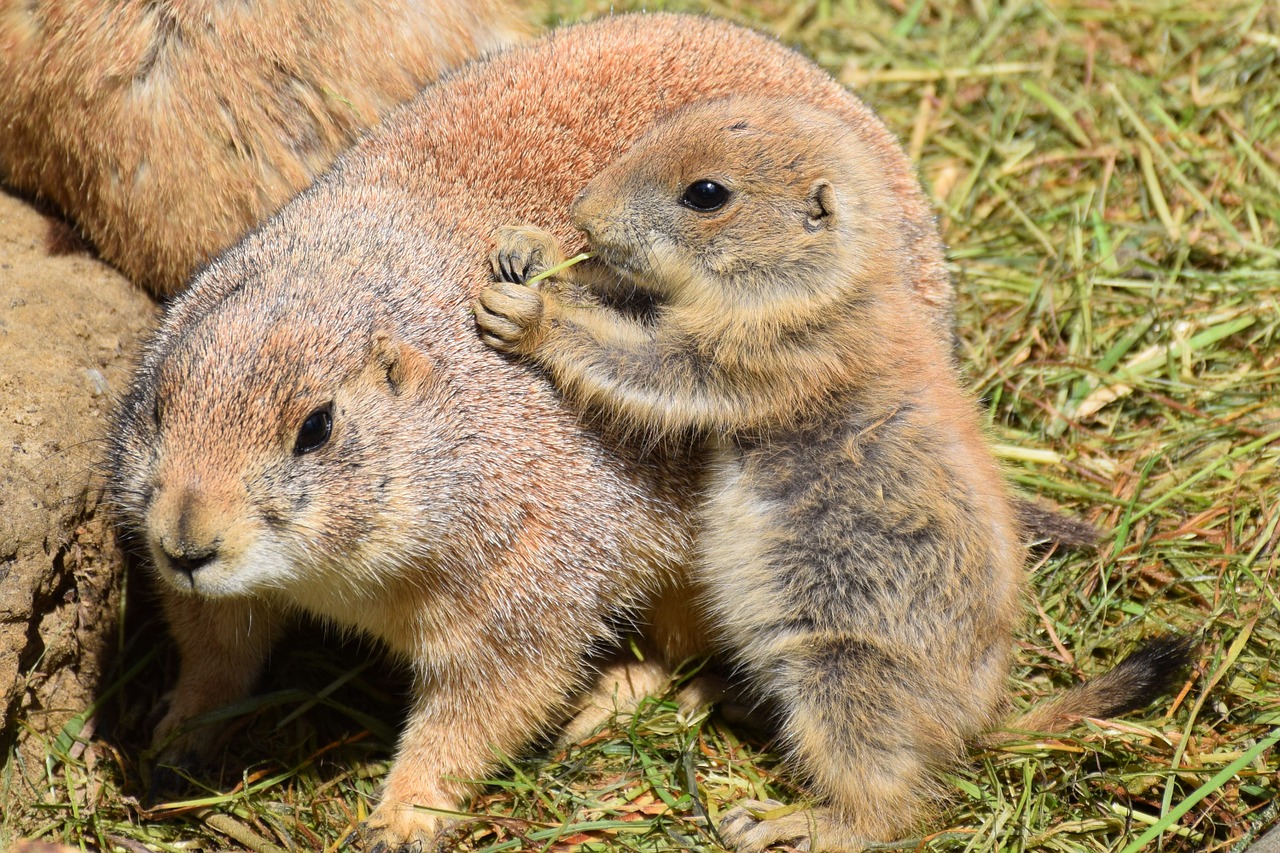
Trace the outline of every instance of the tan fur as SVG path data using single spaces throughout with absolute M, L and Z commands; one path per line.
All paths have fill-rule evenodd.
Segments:
M 812 784 L 819 806 L 778 820 L 756 820 L 752 804 L 729 812 L 720 834 L 739 850 L 754 851 L 785 840 L 829 851 L 861 851 L 867 842 L 898 839 L 927 816 L 937 768 L 958 757 L 965 741 L 996 721 L 1003 701 L 1024 556 L 1002 478 L 983 441 L 975 406 L 961 391 L 952 362 L 913 295 L 916 267 L 909 250 L 910 225 L 885 178 L 884 150 L 842 119 L 794 100 L 737 97 L 686 108 L 665 121 L 591 181 L 573 203 L 571 217 L 597 256 L 532 289 L 519 283 L 562 259 L 550 235 L 531 228 L 502 228 L 491 263 L 503 280 L 482 293 L 475 312 L 486 342 L 534 359 L 576 403 L 634 430 L 671 438 L 693 430 L 711 436 L 713 460 L 707 482 L 698 576 L 706 587 L 710 619 L 747 676 L 776 708 L 790 758 Z M 727 202 L 710 210 L 692 209 L 685 190 L 704 180 L 728 188 Z M 609 303 L 632 289 L 654 303 L 650 316 L 634 317 Z
M 907 239 L 919 261 L 913 294 L 937 326 L 948 323 L 951 292 L 930 212 L 906 159 L 876 117 L 821 70 L 769 39 L 714 20 L 655 15 L 616 18 L 569 29 L 460 70 L 394 115 L 270 221 L 211 264 L 173 304 L 149 345 L 112 437 L 109 495 L 123 525 L 147 541 L 165 586 L 184 663 L 172 711 L 160 734 L 248 689 L 266 656 L 257 640 L 236 642 L 250 626 L 275 625 L 298 608 L 375 637 L 414 667 L 414 703 L 381 804 L 366 826 L 366 843 L 396 845 L 428 838 L 440 819 L 411 805 L 458 808 L 501 754 L 514 753 L 570 712 L 589 675 L 588 662 L 627 620 L 647 622 L 649 647 L 671 660 L 701 651 L 706 628 L 688 615 L 685 570 L 693 555 L 695 461 L 680 453 L 617 449 L 576 416 L 536 371 L 507 362 L 477 339 L 469 305 L 489 276 L 481 260 L 494 228 L 513 219 L 536 222 L 565 238 L 575 232 L 564 214 L 574 193 L 674 105 L 736 92 L 792 92 L 853 122 L 885 152 L 886 176 L 912 224 Z M 301 424 L 323 405 L 332 409 L 332 437 L 312 453 L 295 453 Z M 204 659 L 199 639 L 226 607 L 232 615 L 217 654 Z M 168 759 L 208 745 L 199 731 L 169 743 Z
M 526 27 L 505 0 L 444 0 L 355 3 L 296 0 L 269 3 L 78 0 L 0 0 L 0 180 L 53 202 L 95 243 L 102 257 L 157 294 L 171 294 L 184 284 L 191 272 L 258 223 L 306 185 L 363 131 L 447 68 L 524 35 Z
M 172 305 L 148 347 L 111 437 L 109 497 L 123 527 L 146 543 L 154 556 L 182 666 L 169 714 L 156 733 L 168 760 L 209 746 L 207 730 L 177 736 L 186 720 L 244 695 L 257 677 L 277 629 L 298 609 L 378 638 L 414 670 L 414 703 L 380 807 L 364 829 L 367 844 L 395 846 L 428 839 L 441 823 L 410 805 L 457 808 L 496 763 L 578 708 L 592 675 L 588 662 L 632 619 L 646 628 L 647 664 L 610 670 L 613 683 L 643 691 L 667 665 L 704 651 L 714 628 L 690 611 L 700 458 L 668 447 L 619 446 L 569 408 L 536 371 L 508 363 L 479 341 L 468 306 L 489 276 L 481 259 L 494 229 L 510 221 L 533 222 L 564 243 L 577 233 L 566 214 L 574 194 L 667 112 L 690 102 L 736 94 L 789 95 L 840 116 L 877 155 L 886 189 L 898 212 L 920 338 L 949 336 L 952 294 L 931 212 L 905 156 L 871 112 L 815 66 L 769 39 L 714 20 L 658 15 L 615 18 L 561 32 L 458 71 L 395 114 L 273 219 L 214 261 Z M 72 159 L 85 193 L 74 203 L 89 207 L 112 178 L 113 161 Z M 171 173 L 143 206 L 153 220 L 193 195 L 182 173 Z M 296 453 L 301 426 L 324 405 L 332 411 L 332 437 L 312 453 Z M 135 152 L 162 151 L 171 160 L 178 134 L 161 129 Z M 149 112 L 158 125 L 184 120 L 154 101 Z M 12 39 L 15 7 L 5 6 L 0 38 Z M 242 197 L 214 187 L 205 202 Z M 205 254 L 217 243 L 206 232 L 194 245 Z M 154 252 L 138 276 L 165 266 Z

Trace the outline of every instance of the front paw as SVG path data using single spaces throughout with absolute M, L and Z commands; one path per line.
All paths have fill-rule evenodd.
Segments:
M 187 774 L 200 773 L 208 769 L 217 751 L 225 745 L 230 732 L 225 725 L 192 725 L 194 719 L 177 707 L 171 707 L 154 731 L 150 748 L 148 799 L 152 801 L 184 795 L 191 790 Z
M 354 835 L 359 847 L 366 853 L 430 853 L 438 848 L 436 837 L 443 826 L 443 821 L 425 810 L 400 802 L 384 802 L 360 826 Z
M 522 284 L 501 281 L 484 288 L 473 305 L 476 321 L 483 341 L 492 348 L 508 353 L 527 354 L 533 347 L 534 340 L 544 314 L 544 299 L 541 293 Z
M 525 284 L 532 278 L 565 260 L 557 243 L 550 233 L 535 226 L 501 226 L 495 233 L 495 247 L 489 257 L 495 280 L 508 283 Z

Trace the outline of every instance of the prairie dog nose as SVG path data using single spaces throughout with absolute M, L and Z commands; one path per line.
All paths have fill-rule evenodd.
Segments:
M 194 488 L 160 489 L 149 515 L 149 537 L 155 560 L 163 568 L 167 568 L 190 583 L 197 572 L 216 560 L 220 553 L 227 526 L 225 513 L 218 511 L 222 505 L 202 490 Z
M 218 552 L 216 546 L 202 549 L 186 545 L 181 548 L 180 553 L 172 553 L 162 543 L 162 547 L 172 569 L 185 575 L 188 581 L 192 581 L 196 572 L 216 559 Z
M 168 561 L 170 569 L 185 576 L 190 584 L 196 577 L 196 573 L 218 558 L 218 543 L 214 542 L 203 546 L 184 540 L 173 547 L 163 539 L 160 539 L 160 550 Z

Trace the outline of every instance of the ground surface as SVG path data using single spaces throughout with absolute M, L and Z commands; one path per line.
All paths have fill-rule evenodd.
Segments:
M 1276 818 L 1280 693 L 1277 689 L 1280 394 L 1280 10 L 1274 2 L 1035 2 L 1031 0 L 817 0 L 803 3 L 665 4 L 667 8 L 698 8 L 765 27 L 806 52 L 864 95 L 904 140 L 936 202 L 961 289 L 961 354 L 1011 475 L 1022 487 L 1072 507 L 1110 530 L 1099 554 L 1051 554 L 1035 561 L 1013 690 L 1023 706 L 1107 667 L 1145 635 L 1172 628 L 1204 638 L 1198 665 L 1174 698 L 1119 723 L 1085 723 L 1069 735 L 975 752 L 953 775 L 954 801 L 936 832 L 906 849 L 1112 851 L 1241 849 Z M 367 651 L 303 636 L 279 652 L 263 695 L 234 712 L 243 728 L 218 772 L 198 779 L 198 793 L 180 803 L 149 802 L 144 732 L 173 666 L 144 601 L 130 601 L 110 697 L 94 716 L 96 736 L 50 743 L 48 783 L 30 800 L 8 802 L 7 827 L 52 840 L 131 850 L 332 849 L 370 808 L 390 758 L 403 683 Z M 711 826 L 721 810 L 748 794 L 800 797 L 760 737 L 715 715 L 686 719 L 659 698 L 639 717 L 566 749 L 545 748 L 517 761 L 476 800 L 454 840 L 466 849 L 719 849 Z M 551 3 L 538 6 L 568 19 L 633 4 Z M 27 417 L 27 404 L 4 398 L 0 424 Z M 0 266 L 24 250 L 0 236 Z

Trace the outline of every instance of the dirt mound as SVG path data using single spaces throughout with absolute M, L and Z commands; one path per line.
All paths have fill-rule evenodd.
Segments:
M 133 351 L 156 310 L 151 300 L 114 270 L 86 255 L 51 257 L 45 247 L 50 221 L 20 200 L 0 191 L 0 713 L 0 747 L 7 749 L 19 738 L 30 741 L 29 759 L 42 755 L 41 735 L 59 730 L 71 716 L 91 703 L 113 642 L 119 603 L 120 556 L 101 519 L 94 482 L 102 441 L 116 397 L 126 389 Z M 42 761 L 27 762 L 30 774 L 41 770 Z

